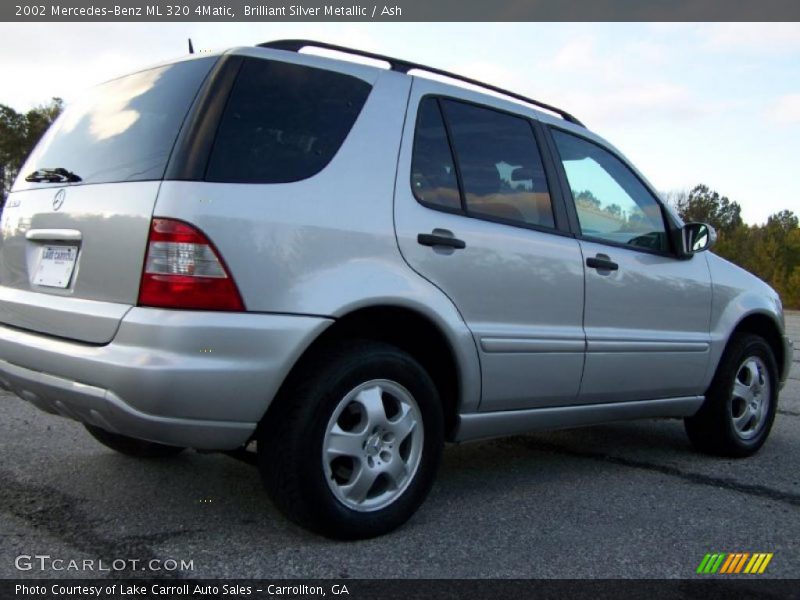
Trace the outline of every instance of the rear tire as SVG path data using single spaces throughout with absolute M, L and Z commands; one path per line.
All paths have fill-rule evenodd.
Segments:
M 443 446 L 443 417 L 437 389 L 427 373 L 413 357 L 391 345 L 369 341 L 356 341 L 336 344 L 316 353 L 287 384 L 259 428 L 258 439 L 259 468 L 267 491 L 274 503 L 288 518 L 305 528 L 335 539 L 362 539 L 384 534 L 402 525 L 421 505 L 432 486 L 441 458 Z
M 754 334 L 734 333 L 724 352 L 714 378 L 706 394 L 706 401 L 694 416 L 685 419 L 685 428 L 691 442 L 698 450 L 713 455 L 731 457 L 744 457 L 752 455 L 762 447 L 768 437 L 774 420 L 778 397 L 778 378 L 776 362 L 772 350 L 763 338 Z
M 161 444 L 138 439 L 111 432 L 89 424 L 84 424 L 84 426 L 91 435 L 98 441 L 105 446 L 120 453 L 137 458 L 154 459 L 172 457 L 182 452 L 186 448 Z

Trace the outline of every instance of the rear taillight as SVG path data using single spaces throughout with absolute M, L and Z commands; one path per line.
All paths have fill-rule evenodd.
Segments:
M 215 248 L 202 232 L 182 221 L 154 217 L 151 224 L 146 257 L 141 281 L 138 304 L 144 306 L 168 308 L 231 311 L 244 311 L 244 306 L 235 283 Z

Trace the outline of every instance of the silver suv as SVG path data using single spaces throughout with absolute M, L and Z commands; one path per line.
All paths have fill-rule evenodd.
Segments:
M 0 256 L 0 385 L 47 412 L 78 420 L 98 441 L 124 454 L 164 458 L 185 449 L 234 450 L 256 442 L 261 475 L 273 502 L 295 522 L 328 536 L 361 539 L 399 527 L 419 507 L 432 485 L 445 443 L 644 417 L 682 417 L 691 442 L 702 451 L 725 456 L 750 456 L 766 442 L 791 356 L 778 295 L 765 283 L 707 251 L 716 235 L 707 224 L 683 223 L 618 151 L 561 109 L 422 65 L 314 42 L 284 41 L 181 59 L 107 82 L 67 109 L 30 156 L 4 207 Z M 384 60 L 390 69 L 300 53 L 308 45 Z M 451 77 L 451 83 L 407 74 L 413 69 Z

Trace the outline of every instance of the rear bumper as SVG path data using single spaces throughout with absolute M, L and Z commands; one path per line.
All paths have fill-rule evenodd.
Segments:
M 247 442 L 294 362 L 317 335 L 333 321 L 317 317 L 177 311 L 134 308 L 125 316 L 113 341 L 103 347 L 77 343 L 0 326 L 0 385 L 45 411 L 95 425 L 114 432 L 156 442 L 205 449 L 233 449 Z

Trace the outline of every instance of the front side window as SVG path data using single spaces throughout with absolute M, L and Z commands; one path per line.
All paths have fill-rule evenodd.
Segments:
M 330 162 L 345 140 L 367 99 L 371 86 L 363 80 L 348 75 L 295 64 L 251 58 L 247 58 L 237 76 L 218 129 L 206 173 L 207 181 L 239 183 L 284 183 L 302 180 L 318 173 Z
M 627 166 L 611 153 L 597 145 L 582 138 L 554 129 L 553 136 L 570 185 L 577 213 L 582 235 L 611 242 L 660 251 L 669 251 L 669 245 L 660 204 Z
M 532 225 L 551 228 L 555 226 L 551 202 L 543 165 L 531 124 L 523 118 L 457 101 L 443 100 L 442 105 L 450 130 L 464 189 L 467 213 L 491 217 Z

